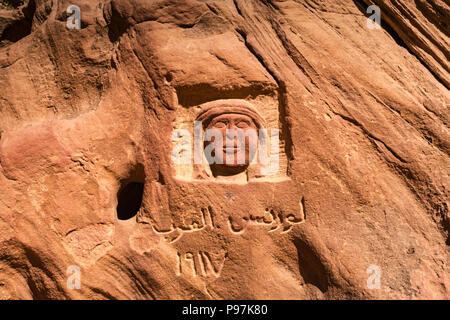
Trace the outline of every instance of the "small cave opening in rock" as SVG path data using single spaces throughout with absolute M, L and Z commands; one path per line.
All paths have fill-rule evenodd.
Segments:
M 20 0 L 11 0 L 7 1 L 1 0 L 0 3 L 0 9 L 4 8 L 10 10 L 16 9 L 18 15 L 10 22 L 6 26 L 0 34 L 0 41 L 2 46 L 6 44 L 16 42 L 30 34 L 32 29 L 33 18 L 35 14 L 36 9 L 36 5 L 35 0 L 26 1 Z M 0 20 L 2 20 L 1 16 Z
M 117 218 L 120 220 L 129 220 L 135 217 L 138 213 L 142 205 L 142 201 L 143 197 L 145 176 L 143 167 L 139 165 L 130 173 L 129 178 L 125 179 L 121 181 L 121 185 L 119 191 L 117 195 L 118 202 L 117 207 Z
M 305 283 L 315 285 L 322 293 L 326 293 L 330 284 L 329 281 L 328 273 L 326 269 L 315 250 L 306 242 L 300 239 L 295 239 L 294 243 L 297 249 L 299 269 L 300 275 L 304 278 Z

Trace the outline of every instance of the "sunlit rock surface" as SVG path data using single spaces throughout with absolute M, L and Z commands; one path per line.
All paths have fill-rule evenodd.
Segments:
M 444 299 L 449 299 L 449 107 L 449 36 L 450 6 L 444 0 L 308 0 L 286 1 L 254 0 L 116 0 L 108 1 L 74 0 L 31 0 L 22 6 L 0 9 L 0 299 Z M 210 103 L 217 103 L 224 108 L 232 101 L 248 106 L 240 111 L 269 129 L 279 129 L 278 167 L 273 175 L 261 176 L 249 169 L 221 180 L 208 168 L 173 163 L 173 132 L 180 129 L 193 130 L 193 122 Z M 76 4 L 81 10 L 81 29 L 67 29 L 68 7 Z M 381 28 L 369 28 L 367 7 L 374 4 L 381 8 Z M 73 288 L 73 278 L 80 269 L 80 289 Z

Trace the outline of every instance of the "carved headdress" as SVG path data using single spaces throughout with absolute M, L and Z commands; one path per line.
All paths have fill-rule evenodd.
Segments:
M 243 100 L 230 99 L 228 100 L 219 100 L 203 104 L 202 106 L 202 110 L 197 117 L 195 121 L 202 121 L 203 128 L 205 128 L 213 118 L 223 114 L 228 114 L 232 113 L 236 114 L 240 114 L 248 116 L 253 120 L 257 128 L 258 129 L 262 129 L 265 127 L 263 118 L 261 116 L 254 107 L 250 103 Z

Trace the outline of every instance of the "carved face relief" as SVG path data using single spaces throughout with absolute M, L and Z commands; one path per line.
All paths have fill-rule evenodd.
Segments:
M 222 155 L 223 163 L 211 165 L 212 172 L 215 176 L 220 175 L 232 175 L 240 173 L 246 169 L 255 155 L 256 147 L 257 126 L 252 118 L 246 115 L 237 113 L 226 113 L 212 118 L 206 126 L 205 130 L 216 129 L 222 133 L 222 139 L 221 146 L 214 150 L 222 150 Z M 205 148 L 210 144 L 215 142 L 215 137 L 213 136 L 210 141 L 205 141 Z M 243 157 L 244 161 L 240 161 L 239 156 Z M 239 139 L 239 134 L 243 135 Z M 253 142 L 253 148 L 250 147 Z M 251 139 L 253 134 L 254 140 Z
M 259 145 L 259 131 L 265 127 L 265 122 L 253 105 L 244 100 L 231 99 L 229 100 L 219 100 L 207 103 L 202 106 L 202 110 L 197 116 L 196 123 L 200 122 L 204 134 L 203 145 L 204 157 L 209 167 L 209 174 L 217 178 L 221 177 L 234 176 L 233 179 L 242 179 L 245 172 L 247 174 L 245 179 L 247 182 L 249 171 L 253 172 L 255 167 L 249 168 L 256 162 Z
M 287 177 L 283 171 L 287 167 L 285 155 L 279 143 L 279 114 L 272 109 L 276 107 L 276 102 L 262 96 L 259 100 L 250 102 L 243 99 L 224 99 L 207 102 L 192 108 L 178 108 L 172 132 L 172 140 L 173 148 L 171 154 L 175 169 L 175 175 L 177 179 L 187 181 L 208 181 L 222 183 L 229 183 L 244 184 L 250 181 L 278 181 Z

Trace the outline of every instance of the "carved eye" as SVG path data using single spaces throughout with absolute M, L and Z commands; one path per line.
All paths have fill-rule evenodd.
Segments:
M 249 123 L 246 121 L 240 121 L 237 123 L 237 127 L 242 129 L 247 128 L 249 127 Z
M 221 128 L 226 128 L 227 124 L 226 123 L 222 121 L 217 121 L 219 122 L 215 122 L 213 126 L 216 128 L 223 129 Z

